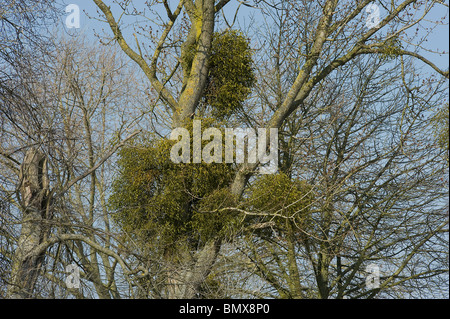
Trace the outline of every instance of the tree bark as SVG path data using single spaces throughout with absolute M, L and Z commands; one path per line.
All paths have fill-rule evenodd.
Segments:
M 210 273 L 212 268 L 216 261 L 221 245 L 220 240 L 211 240 L 206 243 L 204 247 L 196 253 L 196 257 L 194 261 L 187 265 L 185 269 L 180 271 L 180 267 L 178 266 L 172 271 L 169 272 L 168 282 L 170 286 L 168 296 L 169 299 L 196 299 L 201 289 L 202 284 Z M 187 256 L 184 260 L 188 259 Z
M 14 257 L 10 283 L 7 295 L 10 298 L 32 298 L 34 290 L 39 272 L 44 258 L 45 252 L 35 253 L 35 249 L 48 237 L 49 229 L 45 222 L 50 218 L 49 205 L 49 186 L 47 164 L 47 160 L 45 156 L 35 148 L 30 148 L 27 152 L 21 167 L 20 176 L 20 185 L 21 205 L 23 209 L 22 226 L 21 232 Z

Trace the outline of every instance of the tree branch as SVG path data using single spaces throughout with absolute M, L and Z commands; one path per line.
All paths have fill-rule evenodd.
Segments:
M 134 132 L 112 148 L 101 160 L 90 169 L 89 169 L 82 174 L 73 179 L 67 183 L 67 184 L 60 192 L 55 195 L 56 197 L 61 196 L 66 192 L 75 184 L 86 177 L 91 174 L 97 169 L 107 160 L 121 147 L 125 145 L 126 141 L 127 141 L 141 132 L 140 130 L 135 132 Z
M 171 94 L 162 84 L 156 77 L 156 70 L 151 68 L 147 63 L 142 56 L 135 52 L 128 44 L 125 40 L 115 19 L 109 7 L 104 4 L 102 0 L 94 0 L 95 3 L 104 14 L 117 42 L 125 53 L 133 60 L 138 64 L 151 83 L 157 91 L 169 105 L 174 111 L 177 108 L 178 104 Z M 168 33 L 167 29 L 169 28 L 169 32 L 173 22 L 171 21 L 166 29 L 165 33 Z M 160 55 L 155 51 L 154 59 Z

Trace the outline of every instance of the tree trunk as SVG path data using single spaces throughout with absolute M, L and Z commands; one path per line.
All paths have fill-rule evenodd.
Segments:
M 37 279 L 44 257 L 45 253 L 36 253 L 36 247 L 43 242 L 48 235 L 48 226 L 44 221 L 50 218 L 48 209 L 49 199 L 49 189 L 47 165 L 47 160 L 44 155 L 34 148 L 30 148 L 27 152 L 21 167 L 20 176 L 20 186 L 21 204 L 23 211 L 21 234 L 18 240 L 17 248 L 14 257 L 10 283 L 7 296 L 10 298 L 32 298 Z
M 201 289 L 201 285 L 209 274 L 216 260 L 221 245 L 220 240 L 209 240 L 201 250 L 197 252 L 196 257 L 194 262 L 187 266 L 184 270 L 180 271 L 178 267 L 170 274 L 169 283 L 170 287 L 168 297 L 170 299 L 196 299 Z

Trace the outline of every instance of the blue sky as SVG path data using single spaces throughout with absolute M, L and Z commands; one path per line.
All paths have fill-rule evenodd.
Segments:
M 437 5 L 429 14 L 429 20 L 440 20 L 443 16 L 447 17 L 442 21 L 446 24 L 437 26 L 428 21 L 421 22 L 422 27 L 434 26 L 433 30 L 428 36 L 428 41 L 426 45 L 429 49 L 439 51 L 444 51 L 448 54 L 442 55 L 424 51 L 421 52 L 426 58 L 442 69 L 447 70 L 449 66 L 449 25 L 448 8 L 441 5 Z M 79 6 L 81 12 L 80 23 L 80 29 L 70 29 L 69 32 L 73 34 L 84 33 L 89 38 L 95 39 L 94 32 L 100 33 L 103 29 L 109 36 L 111 33 L 107 24 L 97 20 L 88 18 L 85 12 L 92 17 L 99 17 L 96 12 L 97 8 L 92 0 L 65 0 L 63 5 L 74 4 Z M 258 18 L 258 11 L 241 5 L 240 12 L 241 21 L 243 25 L 249 22 L 248 15 L 253 14 Z M 228 20 L 232 21 L 238 2 L 233 0 L 226 8 L 225 14 Z M 68 13 L 61 17 L 61 22 L 64 23 Z M 382 19 L 384 13 L 381 7 L 380 11 Z M 133 22 L 133 17 L 126 21 Z M 107 4 L 112 2 L 105 1 Z M 122 31 L 126 34 L 127 30 Z M 172 1 L 170 3 L 176 3 Z

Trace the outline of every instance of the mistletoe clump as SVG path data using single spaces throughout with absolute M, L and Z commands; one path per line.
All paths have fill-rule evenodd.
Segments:
M 303 236 L 305 230 L 309 228 L 311 224 L 311 205 L 313 201 L 313 197 L 312 188 L 304 181 L 296 179 L 292 179 L 284 173 L 279 173 L 272 175 L 265 175 L 257 179 L 251 186 L 248 193 L 247 202 L 247 209 L 251 211 L 254 217 L 249 222 L 254 225 L 269 225 L 271 226 L 258 229 L 254 234 L 264 237 L 270 237 L 274 235 L 274 231 L 282 236 L 284 234 L 288 234 L 299 236 Z
M 242 107 L 243 103 L 247 99 L 256 80 L 253 68 L 253 62 L 248 39 L 244 37 L 241 32 L 233 30 L 229 30 L 222 33 L 215 33 L 212 45 L 212 50 L 209 63 L 209 75 L 204 97 L 204 102 L 211 107 L 213 115 L 219 118 L 226 118 Z
M 244 102 L 249 96 L 256 81 L 253 64 L 252 53 L 248 39 L 240 32 L 236 30 L 228 30 L 221 32 L 214 32 L 209 59 L 209 69 L 207 81 L 203 95 L 202 106 L 204 109 L 209 108 L 212 116 L 218 119 L 225 119 L 238 110 L 242 108 Z M 194 42 L 187 45 L 183 52 L 183 63 L 186 74 L 184 75 L 189 76 L 195 54 L 197 53 L 197 43 Z
M 134 139 L 130 146 L 121 149 L 118 162 L 119 172 L 114 182 L 112 194 L 109 200 L 110 207 L 114 212 L 114 219 L 117 226 L 123 230 L 127 237 L 145 247 L 152 243 L 161 247 L 181 245 L 187 245 L 192 248 L 201 246 L 211 239 L 225 236 L 231 232 L 231 228 L 234 224 L 235 215 L 223 209 L 234 205 L 235 200 L 225 188 L 230 184 L 235 172 L 231 164 L 221 163 L 176 163 L 172 162 L 170 153 L 175 141 L 167 139 L 158 139 L 148 136 Z M 185 127 L 192 133 L 192 125 Z M 212 124 L 208 120 L 204 119 L 205 123 Z

